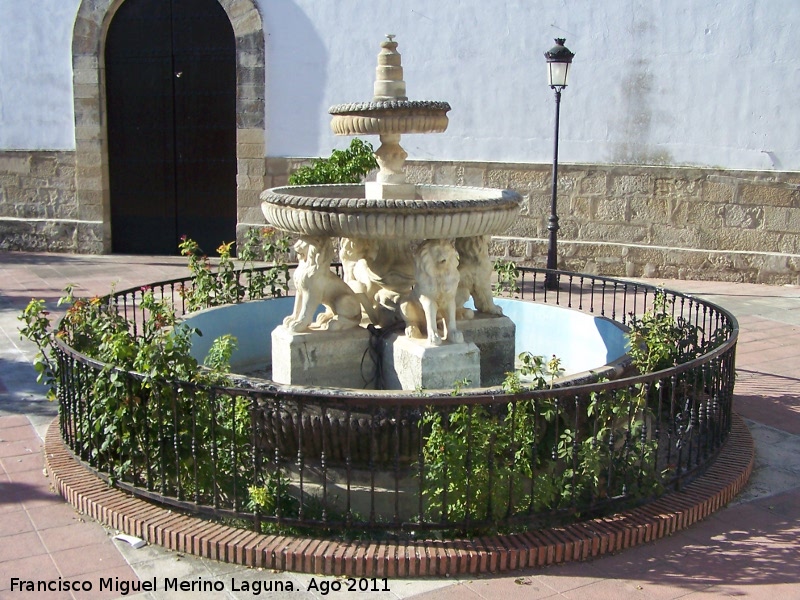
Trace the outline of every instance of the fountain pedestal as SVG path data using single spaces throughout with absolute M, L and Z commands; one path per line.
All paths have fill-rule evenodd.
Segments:
M 515 338 L 516 330 L 514 322 L 506 316 L 490 315 L 476 313 L 473 319 L 458 320 L 459 329 L 463 334 L 465 341 L 475 344 L 480 351 L 480 362 L 481 386 L 486 387 L 501 385 L 505 379 L 506 373 L 514 371 L 516 354 Z
M 297 333 L 290 332 L 285 326 L 281 325 L 272 330 L 272 379 L 278 383 L 287 384 L 364 389 L 366 381 L 371 381 L 374 376 L 374 366 L 371 359 L 360 360 L 370 349 L 370 332 L 360 327 L 339 331 L 322 330 Z
M 396 334 L 391 334 L 384 343 L 382 365 L 384 389 L 395 390 L 439 389 L 452 389 L 455 382 L 469 380 L 470 384 L 462 387 L 479 387 L 481 383 L 480 351 L 476 345 L 468 342 L 460 343 L 449 343 L 434 347 L 426 345 L 425 341 Z
M 474 318 L 459 321 L 459 330 L 463 332 L 465 343 L 458 344 L 446 343 L 437 347 L 428 346 L 426 340 L 411 338 L 398 334 L 388 336 L 382 343 L 382 370 L 385 390 L 451 389 L 456 381 L 471 380 L 471 387 L 501 385 L 507 372 L 513 371 L 515 356 L 515 325 L 508 317 L 477 314 Z M 375 375 L 374 357 L 370 354 L 370 334 L 366 329 L 359 327 L 343 331 L 318 330 L 298 333 L 291 332 L 283 324 L 272 331 L 272 379 L 280 384 L 368 389 Z

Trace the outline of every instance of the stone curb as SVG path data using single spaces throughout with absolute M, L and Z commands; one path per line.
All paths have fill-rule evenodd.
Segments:
M 113 528 L 176 551 L 245 566 L 317 574 L 362 577 L 412 577 L 494 573 L 587 559 L 613 553 L 671 535 L 706 517 L 732 500 L 747 483 L 754 465 L 754 444 L 749 431 L 740 417 L 734 414 L 731 434 L 717 458 L 707 471 L 679 492 L 670 493 L 648 504 L 610 516 L 570 525 L 517 534 L 446 541 L 432 540 L 412 542 L 362 541 L 341 541 L 260 534 L 177 513 L 139 499 L 109 486 L 76 459 L 61 438 L 57 419 L 49 426 L 44 447 L 47 472 L 56 490 L 79 511 Z

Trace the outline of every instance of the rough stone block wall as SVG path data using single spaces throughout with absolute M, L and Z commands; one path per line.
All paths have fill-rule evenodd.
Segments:
M 559 165 L 558 210 L 560 225 L 558 248 L 559 267 L 571 271 L 630 277 L 708 279 L 800 285 L 800 173 L 617 165 Z M 81 200 L 79 183 L 83 178 L 74 152 L 42 151 L 1 151 L 0 156 L 0 250 L 18 250 L 95 253 L 109 250 L 109 223 L 104 222 L 100 204 Z M 413 182 L 452 185 L 472 185 L 514 189 L 525 197 L 520 216 L 506 234 L 495 238 L 491 249 L 495 256 L 528 265 L 545 266 L 551 191 L 551 165 L 409 161 L 407 166 L 407 176 Z M 239 173 L 253 178 L 253 183 L 239 193 L 239 237 L 250 227 L 263 225 L 256 186 L 272 187 L 285 184 L 289 174 L 309 160 L 301 158 L 257 158 L 263 150 L 263 131 L 240 130 L 238 144 L 249 151 L 240 153 Z
M 757 172 L 694 168 L 621 165 L 566 165 L 560 165 L 557 202 L 560 229 L 558 235 L 559 269 L 611 276 L 704 279 L 800 285 L 800 172 Z M 524 196 L 520 217 L 506 233 L 493 239 L 492 252 L 497 257 L 527 265 L 545 267 L 548 239 L 547 222 L 550 214 L 552 165 L 410 161 L 405 165 L 408 179 L 416 183 L 477 186 L 513 189 Z M 267 185 L 283 185 L 289 173 L 305 162 L 300 159 L 271 158 L 267 160 Z
M 800 284 L 800 172 L 753 172 L 712 169 L 615 165 L 559 165 L 558 197 L 559 236 L 559 269 L 616 276 L 676 278 Z M 493 249 L 496 255 L 528 265 L 545 266 L 551 197 L 551 165 L 413 162 L 408 165 L 408 177 L 414 181 L 461 185 L 478 185 L 514 189 L 525 196 L 520 217 L 507 233 L 495 239 Z
M 100 252 L 102 248 L 103 224 L 83 213 L 77 200 L 75 152 L 45 151 L 0 151 L 0 250 L 16 250 L 66 252 Z

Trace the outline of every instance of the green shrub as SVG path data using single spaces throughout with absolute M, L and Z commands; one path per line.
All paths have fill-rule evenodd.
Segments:
M 208 256 L 203 253 L 197 243 L 184 235 L 179 245 L 181 255 L 186 256 L 192 279 L 191 285 L 182 287 L 181 292 L 186 302 L 187 312 L 209 307 L 239 302 L 246 298 L 251 300 L 268 297 L 279 297 L 288 292 L 289 273 L 287 259 L 289 247 L 289 238 L 271 227 L 247 230 L 243 247 L 238 251 L 241 265 L 237 265 L 232 255 L 233 242 L 223 242 L 217 249 L 219 260 L 215 271 Z M 265 270 L 256 268 L 259 261 L 271 266 Z
M 430 432 L 424 442 L 423 493 L 427 520 L 445 522 L 469 536 L 493 532 L 504 518 L 551 510 L 570 511 L 622 497 L 635 501 L 661 493 L 673 466 L 656 466 L 658 443 L 653 430 L 657 415 L 658 382 L 652 386 L 638 385 L 593 393 L 587 402 L 544 397 L 510 403 L 460 406 L 453 409 L 430 406 L 425 411 L 420 425 Z M 628 335 L 633 365 L 640 373 L 653 372 L 693 358 L 710 347 L 699 342 L 700 329 L 683 319 L 674 317 L 663 293 L 658 293 L 652 308 L 639 318 L 631 318 Z M 504 392 L 515 395 L 531 389 L 550 389 L 561 372 L 560 361 L 522 353 L 520 371 L 506 374 Z M 464 383 L 458 381 L 453 394 L 459 394 Z
M 247 495 L 243 484 L 252 462 L 250 435 L 250 400 L 213 393 L 209 386 L 229 384 L 228 365 L 237 340 L 228 334 L 214 341 L 203 366 L 191 355 L 191 339 L 198 331 L 179 323 L 172 306 L 144 287 L 136 308 L 144 317 L 135 336 L 125 318 L 118 314 L 108 298 L 75 299 L 70 287 L 58 304 L 67 310 L 54 329 L 43 300 L 31 300 L 20 316 L 20 335 L 34 342 L 39 350 L 34 362 L 40 381 L 50 386 L 48 396 L 54 400 L 62 374 L 55 343 L 57 337 L 79 352 L 105 364 L 101 372 L 90 375 L 78 365 L 71 387 L 80 386 L 76 419 L 69 423 L 74 434 L 73 447 L 83 449 L 85 459 L 109 470 L 112 478 L 122 478 L 147 487 L 157 486 L 164 493 L 206 501 L 243 503 Z M 288 267 L 284 258 L 289 243 L 272 230 L 254 230 L 249 233 L 242 254 L 244 269 L 237 272 L 231 254 L 232 242 L 219 246 L 220 260 L 216 272 L 191 238 L 181 240 L 181 251 L 188 259 L 194 282 L 182 290 L 189 310 L 253 298 L 282 295 L 288 289 Z M 258 259 L 271 260 L 271 268 L 257 272 L 254 262 Z M 139 373 L 132 379 L 125 372 Z
M 358 183 L 371 171 L 378 167 L 371 144 L 355 137 L 346 150 L 334 150 L 328 159 L 315 159 L 310 166 L 301 167 L 290 176 L 288 181 L 289 185 L 308 185 L 350 183 Z

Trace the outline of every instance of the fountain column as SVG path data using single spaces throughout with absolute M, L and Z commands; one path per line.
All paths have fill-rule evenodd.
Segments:
M 401 132 L 380 133 L 380 145 L 374 154 L 380 167 L 375 182 L 366 182 L 365 187 L 365 195 L 367 199 L 412 199 L 416 197 L 416 190 L 414 185 L 407 182 L 403 168 L 406 159 L 408 155 L 400 145 Z M 390 34 L 381 44 L 381 50 L 377 56 L 376 79 L 373 86 L 373 104 L 408 101 L 400 54 L 397 50 L 397 42 L 393 40 L 395 36 Z

